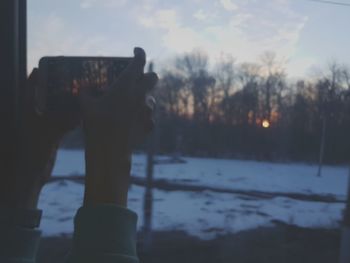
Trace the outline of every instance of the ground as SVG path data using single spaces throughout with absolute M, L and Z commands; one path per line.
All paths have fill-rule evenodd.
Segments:
M 144 238 L 142 232 L 144 221 L 143 212 L 145 189 L 142 185 L 132 185 L 129 190 L 128 207 L 138 214 L 139 255 L 142 263 L 200 262 L 205 263 L 251 263 L 255 262 L 264 263 L 292 263 L 299 262 L 336 263 L 339 252 L 340 228 L 348 186 L 348 166 L 325 166 L 321 177 L 317 177 L 317 165 L 298 163 L 286 163 L 282 164 L 265 162 L 182 157 L 185 162 L 169 163 L 167 156 L 157 156 L 158 163 L 154 168 L 154 178 L 162 182 L 185 185 L 188 189 L 153 189 L 152 216 L 153 242 L 151 249 L 146 250 L 143 242 Z M 76 210 L 82 205 L 84 184 L 72 180 L 62 180 L 62 176 L 75 176 L 84 174 L 83 151 L 60 150 L 54 171 L 54 176 L 57 180 L 46 185 L 40 198 L 39 207 L 44 210 L 41 225 L 44 237 L 40 246 L 39 262 L 61 262 L 71 245 L 71 237 L 73 229 L 73 220 Z M 146 168 L 146 156 L 142 154 L 133 154 L 132 175 L 139 180 L 143 180 Z M 232 192 L 215 191 L 215 188 L 230 190 Z M 195 190 L 194 186 L 205 188 L 212 190 Z M 310 197 L 298 200 L 297 196 Z
M 338 260 L 339 249 L 340 231 L 335 230 L 315 229 L 309 229 L 286 225 L 282 223 L 278 223 L 273 227 L 262 227 L 220 237 L 207 241 L 192 237 L 181 231 L 161 232 L 153 232 L 153 245 L 150 249 L 146 251 L 142 243 L 143 235 L 139 233 L 139 257 L 142 263 L 219 263 L 319 263 L 336 263 Z M 38 263 L 61 263 L 71 247 L 71 239 L 68 237 L 51 237 L 43 239 L 39 250 Z
M 290 163 L 283 164 L 251 161 L 211 159 L 205 158 L 190 158 L 184 157 L 185 163 L 163 164 L 155 166 L 154 179 L 190 186 L 216 187 L 237 190 L 248 194 L 238 194 L 210 191 L 184 191 L 180 189 L 165 190 L 157 189 L 153 190 L 153 202 L 152 219 L 153 231 L 159 231 L 178 230 L 202 239 L 212 239 L 219 235 L 229 234 L 265 226 L 271 226 L 275 220 L 302 227 L 321 228 L 339 228 L 345 203 L 339 202 L 316 202 L 312 200 L 299 200 L 285 196 L 271 195 L 266 199 L 259 195 L 248 195 L 254 192 L 266 193 L 279 192 L 287 195 L 292 193 L 307 196 L 317 195 L 323 197 L 330 197 L 337 200 L 345 200 L 347 188 L 348 168 L 340 166 L 325 166 L 321 177 L 317 177 L 317 165 Z M 62 180 L 50 183 L 44 187 L 38 206 L 44 210 L 41 226 L 44 236 L 54 236 L 73 233 L 73 219 L 75 212 L 82 203 L 84 186 L 80 183 Z M 83 151 L 75 151 L 59 150 L 58 159 L 54 170 L 55 178 L 62 176 L 84 174 Z M 128 207 L 138 214 L 138 230 L 142 229 L 144 218 L 143 204 L 145 191 L 144 187 L 132 185 L 129 191 Z M 133 157 L 132 172 L 134 176 L 142 179 L 145 173 L 146 155 L 136 153 Z M 168 157 L 160 156 L 163 160 Z

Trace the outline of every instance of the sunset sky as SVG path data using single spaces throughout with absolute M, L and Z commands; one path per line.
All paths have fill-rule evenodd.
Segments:
M 264 51 L 274 51 L 280 59 L 285 59 L 288 73 L 291 77 L 306 76 L 314 69 L 325 65 L 335 59 L 342 63 L 350 63 L 350 37 L 349 33 L 350 17 L 350 7 L 324 4 L 306 0 L 138 0 L 28 0 L 28 62 L 29 70 L 37 65 L 39 58 L 46 55 L 85 55 L 130 56 L 134 46 L 141 46 L 146 50 L 148 57 L 154 60 L 157 65 L 163 65 L 175 55 L 198 49 L 207 53 L 213 63 L 222 56 L 231 55 L 239 62 L 248 61 L 257 61 Z

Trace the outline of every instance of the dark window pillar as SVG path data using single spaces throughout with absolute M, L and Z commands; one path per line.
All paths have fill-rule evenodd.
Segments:
M 19 110 L 21 91 L 24 87 L 27 72 L 26 71 L 26 0 L 1 0 L 0 3 L 0 93 L 0 173 L 0 177 L 4 174 L 15 174 L 15 164 L 17 144 L 17 133 L 20 119 Z M 2 180 L 3 186 L 12 186 L 8 175 L 6 181 Z

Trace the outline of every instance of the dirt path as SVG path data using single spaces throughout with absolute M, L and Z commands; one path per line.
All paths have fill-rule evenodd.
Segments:
M 228 188 L 216 187 L 200 185 L 193 185 L 184 183 L 174 182 L 162 179 L 154 179 L 152 186 L 157 189 L 169 191 L 191 191 L 195 192 L 210 191 L 220 193 L 228 193 L 241 195 L 253 197 L 259 199 L 271 199 L 277 197 L 283 197 L 290 198 L 295 200 L 306 201 L 329 203 L 346 203 L 345 198 L 341 199 L 335 196 L 331 195 L 308 194 L 288 192 L 267 192 L 252 190 L 247 190 Z M 50 182 L 55 181 L 66 180 L 75 181 L 80 183 L 84 183 L 84 176 L 57 176 L 51 177 Z M 145 178 L 133 176 L 131 178 L 131 183 L 140 186 L 146 186 L 147 183 Z

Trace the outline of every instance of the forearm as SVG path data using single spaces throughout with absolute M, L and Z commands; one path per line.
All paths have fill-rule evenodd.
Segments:
M 111 140 L 105 143 L 100 142 L 98 143 L 87 140 L 86 143 L 85 157 L 86 163 L 86 175 L 84 201 L 84 205 L 112 204 L 117 205 L 125 208 L 127 204 L 127 195 L 128 191 L 131 165 L 131 155 L 129 150 L 120 143 L 115 143 Z
M 0 205 L 0 262 L 9 263 L 34 263 L 36 259 L 41 233 L 38 229 L 41 218 L 41 210 L 37 210 L 38 199 L 44 182 L 41 176 L 45 173 L 51 173 L 52 167 L 49 165 L 42 169 L 33 169 L 24 155 L 18 163 L 17 175 L 12 178 L 12 183 L 7 185 L 9 188 L 2 192 L 4 196 Z M 46 158 L 51 158 L 53 163 L 55 154 Z
M 2 193 L 8 193 L 2 201 L 0 205 L 0 262 L 7 263 L 35 263 L 41 233 L 38 229 L 41 217 L 41 210 L 37 209 L 38 198 L 40 193 L 41 187 L 37 182 L 28 180 L 24 175 L 22 180 L 16 180 L 13 177 L 13 183 L 8 185 L 7 191 Z M 26 177 L 31 178 L 31 174 L 26 173 Z
M 81 92 L 80 97 L 85 138 L 86 177 L 85 184 L 84 206 L 79 210 L 75 219 L 74 242 L 73 250 L 68 262 L 77 263 L 83 262 L 130 263 L 138 262 L 136 255 L 136 214 L 126 209 L 127 197 L 130 175 L 131 143 L 132 131 L 136 131 L 137 126 L 141 137 L 145 136 L 147 132 L 143 124 L 151 121 L 152 110 L 148 110 L 148 114 L 144 114 L 146 93 L 154 87 L 158 79 L 157 74 L 143 74 L 146 61 L 146 53 L 140 48 L 134 48 L 134 57 L 126 68 L 106 92 L 98 98 L 92 96 L 87 92 Z
M 138 263 L 136 251 L 136 229 L 137 215 L 126 208 L 131 165 L 131 156 L 127 147 L 123 147 L 123 143 L 114 141 L 113 138 L 104 138 L 98 141 L 88 139 L 97 137 L 90 135 L 86 140 L 85 144 L 86 176 L 85 185 L 84 204 L 77 212 L 74 223 L 73 247 L 67 262 L 72 263 L 95 263 L 99 262 L 114 263 Z

